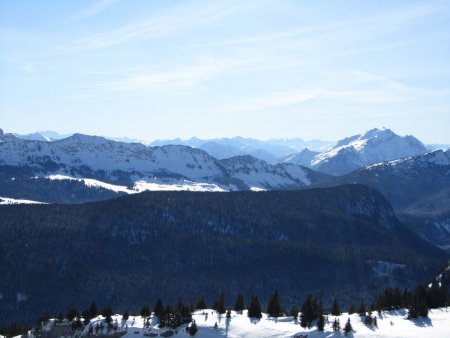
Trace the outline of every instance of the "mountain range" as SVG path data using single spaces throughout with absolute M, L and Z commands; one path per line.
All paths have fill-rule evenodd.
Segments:
M 96 179 L 104 182 L 128 187 L 131 193 L 142 190 L 164 190 L 164 187 L 178 187 L 182 190 L 195 190 L 200 185 L 201 190 L 240 190 L 283 189 L 303 187 L 324 179 L 325 175 L 315 172 L 310 169 L 289 164 L 271 165 L 264 161 L 247 155 L 234 157 L 224 160 L 216 159 L 203 150 L 186 146 L 170 145 L 150 147 L 137 143 L 128 143 L 113 141 L 100 137 L 75 134 L 67 138 L 51 142 L 20 139 L 8 133 L 0 138 L 0 173 L 12 185 L 19 183 L 16 176 L 32 178 L 37 182 L 43 179 L 66 179 L 83 178 Z
M 363 184 L 371 186 L 385 195 L 404 224 L 424 238 L 445 249 L 450 251 L 450 174 L 449 151 L 428 151 L 422 143 L 412 136 L 399 136 L 387 128 L 372 130 L 340 140 L 332 149 L 321 153 L 306 149 L 281 158 L 277 164 L 271 164 L 257 157 L 245 154 L 223 159 L 216 158 L 200 147 L 207 149 L 220 148 L 223 154 L 228 146 L 229 155 L 235 155 L 234 148 L 244 145 L 257 147 L 262 143 L 242 138 L 227 139 L 229 144 L 209 142 L 194 138 L 188 141 L 193 146 L 179 145 L 147 146 L 140 143 L 130 143 L 115 141 L 102 137 L 77 134 L 54 141 L 28 140 L 0 132 L 0 191 L 1 203 L 20 203 L 33 201 L 51 203 L 77 203 L 108 199 L 149 190 L 173 190 L 214 191 L 303 189 L 309 187 L 332 186 L 343 184 Z M 278 140 L 272 149 L 293 146 L 292 140 Z M 181 140 L 173 140 L 169 142 L 176 143 Z

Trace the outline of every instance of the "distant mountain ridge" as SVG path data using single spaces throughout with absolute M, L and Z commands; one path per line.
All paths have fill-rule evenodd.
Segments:
M 312 140 L 306 141 L 300 138 L 286 139 L 273 139 L 265 141 L 257 140 L 249 138 L 237 137 L 231 138 L 221 138 L 205 140 L 197 138 L 193 138 L 186 140 L 177 139 L 169 140 L 158 140 L 151 143 L 150 146 L 171 144 L 184 145 L 190 146 L 202 149 L 219 159 L 223 159 L 241 155 L 251 155 L 257 158 L 262 159 L 271 164 L 277 163 L 283 157 L 301 150 L 306 147 L 316 150 L 323 151 L 332 147 L 334 143 L 330 141 Z
M 332 147 L 334 142 L 330 141 L 314 140 L 306 141 L 300 138 L 282 139 L 272 139 L 265 141 L 241 137 L 205 139 L 194 137 L 184 140 L 179 138 L 168 140 L 156 140 L 151 142 L 127 137 L 113 137 L 103 136 L 107 139 L 127 143 L 141 143 L 152 147 L 156 146 L 173 145 L 183 145 L 204 150 L 217 159 L 224 159 L 236 156 L 245 155 L 250 155 L 262 159 L 271 164 L 277 164 L 280 158 L 306 147 L 317 150 L 323 151 Z M 42 132 L 37 132 L 29 134 L 13 134 L 19 138 L 28 140 L 45 141 L 53 141 L 62 139 L 70 136 L 74 134 L 67 134 L 63 135 L 52 131 L 46 131 Z
M 303 187 L 325 179 L 326 175 L 316 173 L 307 168 L 281 165 L 272 165 L 248 155 L 234 157 L 227 160 L 218 160 L 203 150 L 186 146 L 172 145 L 150 147 L 137 143 L 128 143 L 113 141 L 102 137 L 77 134 L 53 142 L 26 140 L 20 139 L 11 134 L 1 136 L 0 145 L 0 172 L 3 172 L 4 187 L 10 187 L 8 191 L 14 191 L 13 185 L 21 183 L 16 177 L 34 177 L 34 181 L 28 180 L 28 184 L 37 184 L 39 178 L 49 177 L 53 179 L 73 178 L 94 179 L 126 187 L 115 188 L 119 194 L 128 192 L 127 187 L 136 191 L 159 189 L 160 185 L 171 186 L 184 186 L 180 190 L 197 190 L 202 183 L 205 190 L 240 190 L 291 189 Z M 49 202 L 48 200 L 40 200 L 33 196 L 4 195 L 3 197 L 20 198 Z M 105 184 L 97 183 L 98 187 L 109 188 Z

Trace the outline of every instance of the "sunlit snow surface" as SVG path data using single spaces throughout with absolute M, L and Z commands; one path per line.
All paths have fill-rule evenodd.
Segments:
M 202 338 L 225 337 L 235 338 L 240 337 L 244 338 L 281 337 L 294 337 L 294 335 L 306 335 L 310 338 L 327 337 L 344 337 L 343 332 L 335 333 L 332 329 L 332 323 L 336 317 L 330 315 L 325 325 L 325 332 L 318 332 L 316 327 L 309 329 L 304 329 L 290 317 L 268 318 L 265 313 L 260 321 L 248 319 L 245 310 L 242 315 L 232 311 L 231 319 L 226 319 L 226 315 L 219 315 L 212 310 L 199 310 L 194 313 L 193 317 L 198 327 L 198 331 L 195 337 Z M 349 337 L 407 338 L 411 337 L 432 338 L 450 337 L 450 308 L 430 309 L 429 318 L 412 320 L 407 320 L 407 311 L 404 310 L 385 312 L 380 316 L 376 313 L 378 327 L 368 327 L 364 325 L 362 317 L 356 314 L 351 315 L 345 314 L 338 316 L 342 329 L 349 317 L 354 331 Z M 150 333 L 160 334 L 168 330 L 168 328 L 159 329 L 154 318 L 150 318 L 151 328 L 144 328 L 144 318 L 130 316 L 129 321 L 121 321 L 122 316 L 113 316 L 113 323 L 116 319 L 120 329 L 125 332 L 124 338 L 137 338 L 148 337 Z M 185 331 L 186 324 L 178 328 L 178 333 L 173 337 L 190 337 Z M 102 316 L 91 320 L 93 327 L 102 320 Z M 87 325 L 84 334 L 88 333 Z M 213 327 L 217 322 L 217 329 Z
M 131 189 L 124 186 L 116 185 L 103 182 L 95 179 L 81 178 L 75 178 L 68 176 L 58 174 L 47 176 L 47 178 L 54 180 L 76 180 L 85 184 L 85 186 L 102 188 L 117 192 L 123 192 L 131 194 L 147 191 L 206 191 L 221 192 L 226 190 L 215 184 L 196 182 L 185 180 L 174 180 L 169 182 L 165 182 L 157 179 L 151 180 L 142 180 L 136 181 Z
M 17 199 L 4 197 L 0 197 L 0 205 L 22 204 L 44 204 L 46 203 L 31 200 L 21 199 Z

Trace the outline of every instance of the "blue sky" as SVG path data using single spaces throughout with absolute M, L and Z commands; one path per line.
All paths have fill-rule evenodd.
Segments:
M 147 140 L 195 136 L 207 138 L 239 135 L 261 139 L 298 137 L 334 140 L 375 127 L 388 127 L 400 134 L 413 134 L 428 143 L 450 143 L 450 1 L 232 1 L 184 1 L 130 0 L 70 1 L 0 0 L 0 128 L 10 132 L 25 133 L 40 130 L 55 130 L 62 133 L 78 132 L 112 136 L 125 136 Z

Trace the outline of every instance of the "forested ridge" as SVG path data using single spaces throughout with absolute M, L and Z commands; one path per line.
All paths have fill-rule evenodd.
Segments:
M 0 292 L 2 296 L 1 318 L 6 322 L 13 318 L 31 322 L 39 313 L 56 313 L 69 305 L 80 308 L 90 301 L 111 305 L 119 311 L 140 307 L 143 297 L 151 299 L 161 297 L 173 304 L 179 296 L 190 303 L 201 293 L 210 303 L 221 289 L 229 296 L 240 293 L 247 297 L 257 293 L 264 300 L 276 289 L 283 293 L 285 305 L 290 306 L 311 293 L 322 299 L 339 298 L 344 306 L 375 295 L 385 287 L 411 287 L 426 280 L 446 263 L 447 254 L 413 234 L 398 221 L 386 199 L 373 189 L 358 184 L 331 188 L 296 191 L 244 192 L 226 193 L 150 192 L 99 202 L 74 205 L 20 205 L 0 207 Z

